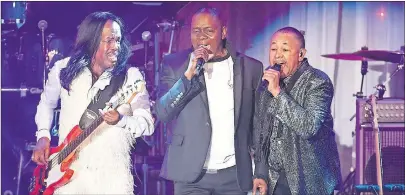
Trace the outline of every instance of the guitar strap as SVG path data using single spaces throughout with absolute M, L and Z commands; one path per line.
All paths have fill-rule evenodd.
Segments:
M 92 101 L 90 103 L 80 119 L 79 124 L 80 128 L 83 130 L 90 126 L 94 120 L 98 118 L 100 115 L 98 109 L 102 109 L 106 106 L 106 102 L 108 102 L 111 98 L 111 97 L 115 95 L 118 90 L 123 84 L 125 79 L 126 74 L 126 70 L 124 72 L 116 76 L 112 77 L 109 85 L 104 88 L 104 90 L 99 90 Z

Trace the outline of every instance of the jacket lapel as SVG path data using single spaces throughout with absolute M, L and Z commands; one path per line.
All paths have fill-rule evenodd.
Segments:
M 241 106 L 242 96 L 243 80 L 242 76 L 243 62 L 243 57 L 239 56 L 235 57 L 232 57 L 234 63 L 233 68 L 233 72 L 234 76 L 233 80 L 234 84 L 234 122 L 235 130 L 237 129 L 238 125 L 240 112 Z
M 205 90 L 202 91 L 199 95 L 199 96 L 204 104 L 206 110 L 209 116 L 209 108 L 208 101 L 207 92 L 205 78 L 204 73 L 202 73 L 202 74 L 199 78 L 199 80 L 203 85 L 205 89 Z

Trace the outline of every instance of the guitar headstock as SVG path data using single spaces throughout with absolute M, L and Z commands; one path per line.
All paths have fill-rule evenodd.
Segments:
M 137 94 L 141 93 L 145 90 L 146 82 L 143 80 L 137 80 L 132 84 L 127 85 L 117 92 L 118 96 L 118 98 L 113 104 L 111 107 L 111 108 L 115 108 L 120 105 L 125 103 L 129 103 L 134 99 Z

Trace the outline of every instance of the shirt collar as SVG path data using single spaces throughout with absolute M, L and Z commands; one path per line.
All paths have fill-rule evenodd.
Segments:
M 304 59 L 300 64 L 296 71 L 288 76 L 284 78 L 281 79 L 281 83 L 282 81 L 286 87 L 289 83 L 290 83 L 291 79 L 294 74 L 298 74 L 296 73 L 300 71 L 297 70 L 303 69 L 308 63 L 308 62 L 307 58 L 304 58 Z

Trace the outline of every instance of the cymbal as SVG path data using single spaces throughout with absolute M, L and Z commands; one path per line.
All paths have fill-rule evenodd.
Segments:
M 340 53 L 336 54 L 330 54 L 320 55 L 327 58 L 330 58 L 339 60 L 343 60 L 358 61 L 376 61 L 372 59 L 371 59 L 358 55 L 354 53 Z
M 376 50 L 361 50 L 356 52 L 353 54 L 367 58 L 373 59 L 379 61 L 384 61 L 394 63 L 403 63 L 404 57 L 404 53 L 400 51 L 394 51 Z

